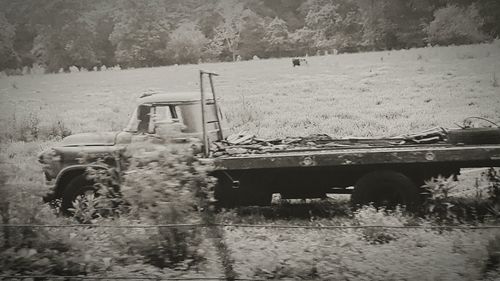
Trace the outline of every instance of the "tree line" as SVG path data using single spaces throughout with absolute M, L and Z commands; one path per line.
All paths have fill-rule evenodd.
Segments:
M 500 1 L 496 0 L 156 0 L 47 0 L 0 0 L 0 70 L 14 70 L 39 65 L 49 72 L 68 71 L 71 66 L 91 70 L 104 66 L 145 67 L 215 61 L 232 61 L 242 59 L 311 55 L 328 52 L 351 52 L 419 47 L 430 45 L 470 44 L 488 41 L 500 35 Z

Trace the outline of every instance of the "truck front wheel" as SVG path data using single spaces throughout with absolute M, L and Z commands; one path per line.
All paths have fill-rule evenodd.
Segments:
M 73 208 L 73 203 L 78 196 L 86 194 L 90 192 L 94 193 L 95 191 L 94 182 L 87 179 L 85 173 L 76 177 L 70 181 L 63 191 L 62 196 L 61 210 L 65 215 L 70 215 L 73 213 L 68 209 Z
M 355 205 L 364 205 L 372 203 L 376 207 L 384 206 L 390 209 L 395 207 L 398 205 L 405 205 L 408 210 L 414 211 L 419 201 L 419 190 L 415 183 L 405 175 L 401 173 L 393 171 L 388 171 L 383 170 L 369 173 L 363 176 L 356 182 L 354 190 L 351 197 L 351 202 Z

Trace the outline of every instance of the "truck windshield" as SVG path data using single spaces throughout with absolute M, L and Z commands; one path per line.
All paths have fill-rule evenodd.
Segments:
M 151 106 L 147 105 L 141 105 L 135 109 L 124 131 L 133 132 L 141 132 L 145 133 L 149 131 L 151 111 Z
M 124 129 L 124 131 L 129 132 L 137 132 L 137 128 L 138 128 L 139 121 L 137 117 L 137 113 L 138 109 L 136 108 L 132 114 L 129 121 Z

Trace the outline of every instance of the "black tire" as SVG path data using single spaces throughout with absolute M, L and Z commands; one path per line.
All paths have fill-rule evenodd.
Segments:
M 381 207 L 383 206 L 389 209 L 393 209 L 398 205 L 402 205 L 406 206 L 407 210 L 414 211 L 420 201 L 420 195 L 417 185 L 408 177 L 401 173 L 393 171 L 377 171 L 366 174 L 357 181 L 351 197 L 351 201 L 355 206 L 372 204 L 376 207 Z
M 68 209 L 73 208 L 73 203 L 77 197 L 84 194 L 89 191 L 95 191 L 94 182 L 87 179 L 85 174 L 76 177 L 70 181 L 63 191 L 62 196 L 61 211 L 65 214 L 70 216 L 72 212 Z

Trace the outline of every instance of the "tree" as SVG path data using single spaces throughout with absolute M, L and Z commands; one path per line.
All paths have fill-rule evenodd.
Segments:
M 115 26 L 110 36 L 110 40 L 116 47 L 115 55 L 117 62 L 126 67 L 156 66 L 163 65 L 170 62 L 167 55 L 166 48 L 168 40 L 168 36 L 172 26 L 168 12 L 166 8 L 166 2 L 161 0 L 139 1 L 128 0 L 121 2 L 121 11 L 115 18 Z
M 82 3 L 75 1 L 54 0 L 44 6 L 45 9 L 37 15 L 33 21 L 37 24 L 37 35 L 34 40 L 32 52 L 40 63 L 44 64 L 49 72 L 54 72 L 62 68 L 67 71 L 70 66 L 75 66 L 90 69 L 99 64 L 94 51 L 95 27 L 95 23 L 84 16 L 85 12 L 90 8 Z
M 227 1 L 221 1 L 216 8 L 216 12 L 222 17 L 222 21 L 216 28 L 212 39 L 207 46 L 208 52 L 222 60 L 225 60 L 229 55 L 234 62 L 238 54 L 238 51 L 240 39 L 240 33 L 242 25 L 241 17 L 244 10 L 244 5 L 240 2 L 236 0 L 231 0 Z
M 387 6 L 386 0 L 374 1 L 376 0 L 356 0 L 362 16 L 362 28 L 363 32 L 361 45 L 365 48 L 372 49 L 386 49 L 386 40 L 391 35 L 389 35 L 395 27 L 384 17 L 384 11 L 386 4 Z
M 361 39 L 361 33 L 360 14 L 357 6 L 353 1 L 347 0 L 342 1 L 328 0 L 309 0 L 307 3 L 308 12 L 305 19 L 306 26 L 311 30 L 316 31 L 315 37 L 315 46 L 319 49 L 329 49 L 334 48 L 343 51 L 348 51 L 355 50 Z
M 336 49 L 340 51 L 376 50 L 422 46 L 429 41 L 440 44 L 481 42 L 488 38 L 500 36 L 500 2 L 496 0 L 274 0 L 214 0 L 210 1 L 192 0 L 53 0 L 49 1 L 29 0 L 0 0 L 1 13 L 0 20 L 0 69 L 28 66 L 38 63 L 46 65 L 49 71 L 68 70 L 71 65 L 86 68 L 102 65 L 110 66 L 119 63 L 125 67 L 159 66 L 174 63 L 193 62 L 199 57 L 216 61 L 233 60 L 240 56 L 248 59 L 257 54 L 262 57 L 312 54 L 319 50 Z M 179 49 L 189 50 L 184 55 Z M 182 31 L 194 37 L 183 36 Z M 204 44 L 200 52 L 200 41 Z
M 480 16 L 476 6 L 473 4 L 466 8 L 462 8 L 454 5 L 452 5 L 436 10 L 434 14 L 434 20 L 429 25 L 427 29 L 429 42 L 433 44 L 445 45 L 456 44 L 469 44 L 483 42 L 489 37 L 480 30 L 484 21 Z
M 267 47 L 264 38 L 266 34 L 265 25 L 265 21 L 258 15 L 252 11 L 247 9 L 242 14 L 242 21 L 239 39 L 239 47 L 238 45 L 239 55 L 245 59 L 249 59 L 256 55 L 260 57 L 264 57 Z
M 15 34 L 15 30 L 14 26 L 9 23 L 5 17 L 3 13 L 0 13 L 0 70 L 17 68 L 18 66 L 19 59 L 13 47 L 13 41 Z
M 183 64 L 186 63 L 196 63 L 202 56 L 203 47 L 206 43 L 207 39 L 195 24 L 191 22 L 187 22 L 182 24 L 170 34 L 170 40 L 167 46 L 168 52 L 172 54 L 172 58 L 175 63 Z
M 197 24 L 200 29 L 203 33 L 206 38 L 210 38 L 210 39 L 214 38 L 216 28 L 223 22 L 223 20 L 222 16 L 218 13 L 214 11 L 209 11 L 211 12 L 206 11 L 200 18 L 197 22 Z
M 34 59 L 31 54 L 31 50 L 33 46 L 33 41 L 36 35 L 36 30 L 35 25 L 31 22 L 34 15 L 39 10 L 32 10 L 35 5 L 35 0 L 14 1 L 16 0 L 0 0 L 0 7 L 2 7 L 3 12 L 9 24 L 1 24 L 2 27 L 6 27 L 10 25 L 14 27 L 15 33 L 13 39 L 13 48 L 19 59 L 19 67 L 30 66 L 34 63 Z
M 297 30 L 289 35 L 289 40 L 291 52 L 291 55 L 298 56 L 310 54 L 316 53 L 317 49 L 316 45 L 314 44 L 317 33 L 316 31 L 311 30 L 307 28 L 303 28 Z
M 268 46 L 267 52 L 269 52 L 271 56 L 281 57 L 283 51 L 285 51 L 286 47 L 289 43 L 287 42 L 288 38 L 288 31 L 287 27 L 286 22 L 281 19 L 276 17 L 267 25 L 265 37 L 265 41 L 267 42 Z
M 487 33 L 490 36 L 495 38 L 500 37 L 500 1 L 496 0 L 482 0 L 477 3 L 477 6 L 481 15 L 484 20 L 483 31 Z
M 355 0 L 363 18 L 362 22 L 363 36 L 362 46 L 366 49 L 381 49 L 406 48 L 414 46 L 423 46 L 425 42 L 425 31 L 423 27 L 431 20 L 432 12 L 443 1 L 437 0 L 434 1 L 428 0 Z
M 271 18 L 277 17 L 285 21 L 289 31 L 294 31 L 303 27 L 304 25 L 304 17 L 301 13 L 300 7 L 306 0 L 275 0 L 271 1 L 261 0 L 265 6 L 273 12 L 270 16 Z

